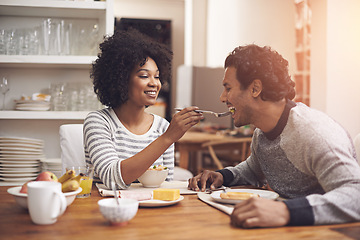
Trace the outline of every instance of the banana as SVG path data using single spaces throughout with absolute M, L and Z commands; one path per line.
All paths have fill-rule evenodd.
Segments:
M 68 180 L 63 183 L 62 184 L 62 192 L 69 192 L 77 190 L 80 186 L 81 179 L 84 175 L 85 174 L 81 173 L 80 174 Z
M 66 181 L 66 182 L 62 184 L 62 192 L 69 192 L 77 190 L 80 186 L 79 182 L 75 180 L 70 180 Z
M 69 170 L 61 176 L 58 180 L 58 182 L 63 183 L 72 178 L 75 177 L 75 171 L 73 170 Z

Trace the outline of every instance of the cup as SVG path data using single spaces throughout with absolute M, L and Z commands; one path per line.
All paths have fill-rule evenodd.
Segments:
M 83 173 L 84 175 L 81 179 L 80 186 L 82 189 L 82 191 L 75 197 L 80 198 L 86 198 L 91 196 L 92 184 L 93 182 L 94 170 L 92 166 L 69 166 L 71 167 L 66 167 L 66 171 L 71 170 L 71 169 L 75 171 L 76 175 Z
M 57 182 L 49 181 L 34 181 L 27 184 L 28 190 L 28 207 L 31 219 L 36 224 L 45 225 L 54 224 L 57 220 L 58 217 L 62 215 L 65 211 L 67 206 L 65 195 L 61 192 L 61 183 Z

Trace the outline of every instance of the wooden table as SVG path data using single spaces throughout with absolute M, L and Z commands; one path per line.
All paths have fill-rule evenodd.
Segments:
M 181 139 L 178 140 L 175 144 L 176 151 L 179 151 L 180 157 L 179 162 L 179 166 L 186 169 L 189 169 L 190 157 L 196 158 L 195 154 L 202 151 L 207 150 L 207 147 L 204 147 L 204 143 L 205 144 L 212 141 L 218 141 L 225 140 L 231 142 L 237 139 L 236 138 L 224 135 L 220 135 L 203 132 L 197 132 L 187 131 Z M 248 141 L 251 141 L 251 138 L 243 138 Z M 193 172 L 196 174 L 198 172 Z
M 166 240 L 179 239 L 264 239 L 270 240 L 275 239 L 354 239 L 344 234 L 356 234 L 359 238 L 360 222 L 356 223 L 322 226 L 292 227 L 248 229 L 233 228 L 230 224 L 230 219 L 228 215 L 206 204 L 198 199 L 196 195 L 184 195 L 185 199 L 176 205 L 159 208 L 139 208 L 137 215 L 131 220 L 127 226 L 121 227 L 110 226 L 100 213 L 97 201 L 102 199 L 96 188 L 93 188 L 91 197 L 86 199 L 76 199 L 54 225 L 35 225 L 31 220 L 28 211 L 18 206 L 13 198 L 6 190 L 10 187 L 0 186 L 0 239 L 20 239 L 53 240 L 62 239 L 70 240 L 83 239 L 108 239 L 124 239 L 128 240 L 147 239 Z

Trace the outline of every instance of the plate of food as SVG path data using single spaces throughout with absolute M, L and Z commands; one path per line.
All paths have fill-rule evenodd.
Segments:
M 223 191 L 216 191 L 214 192 L 210 195 L 212 199 L 216 201 L 221 203 L 232 204 L 236 204 L 252 197 L 259 197 L 274 200 L 278 198 L 280 196 L 275 192 L 266 190 L 252 189 L 230 189 L 225 192 Z
M 159 207 L 170 206 L 178 203 L 184 199 L 183 195 L 182 197 L 181 195 L 178 199 L 170 201 L 162 200 L 153 199 L 147 200 L 139 201 L 139 206 L 142 207 Z

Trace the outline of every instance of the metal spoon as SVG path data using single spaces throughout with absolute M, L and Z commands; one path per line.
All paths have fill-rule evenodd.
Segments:
M 117 205 L 119 205 L 119 203 L 118 196 L 116 190 L 115 183 L 113 180 L 112 185 L 112 190 L 114 191 L 114 195 L 116 200 Z
M 204 110 L 194 110 L 195 112 L 200 113 L 204 113 L 211 114 L 217 117 L 223 117 L 231 114 L 231 112 L 229 111 L 221 113 L 216 113 L 212 111 Z M 175 108 L 176 111 L 180 111 L 183 109 L 179 108 Z

